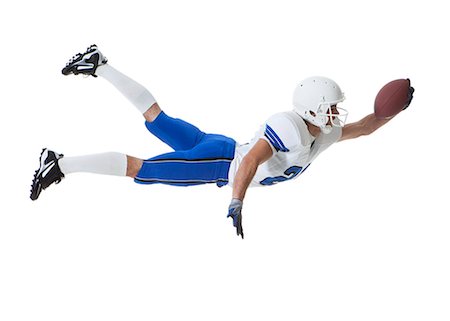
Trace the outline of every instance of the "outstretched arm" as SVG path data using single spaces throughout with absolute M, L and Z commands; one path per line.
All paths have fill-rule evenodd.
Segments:
M 384 119 L 377 119 L 374 113 L 368 115 L 359 121 L 351 124 L 345 125 L 342 131 L 342 135 L 339 141 L 343 141 L 343 140 L 356 138 L 365 135 L 371 134 L 379 128 L 381 127 L 391 120 L 393 117 L 388 118 Z M 403 109 L 404 110 L 409 107 L 411 103 L 413 98 L 414 88 L 410 86 L 409 89 L 409 93 Z
M 247 190 L 257 170 L 258 166 L 268 160 L 274 154 L 268 142 L 262 139 L 260 139 L 253 147 L 243 159 L 240 165 L 235 178 L 233 186 L 233 194 L 231 204 L 230 204 L 227 217 L 231 217 L 238 236 L 244 237 L 242 226 L 242 212 L 243 200 Z
M 377 119 L 374 113 L 372 113 L 363 118 L 359 121 L 344 126 L 342 131 L 342 135 L 339 141 L 343 141 L 344 140 L 357 138 L 361 136 L 371 134 L 391 120 L 393 118 L 385 119 Z

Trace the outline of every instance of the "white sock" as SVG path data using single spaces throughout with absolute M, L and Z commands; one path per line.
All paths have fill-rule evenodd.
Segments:
M 125 154 L 113 152 L 104 153 L 73 157 L 64 157 L 59 160 L 58 163 L 61 170 L 64 175 L 76 172 L 87 172 L 99 174 L 119 176 L 126 176 L 127 166 L 127 158 Z
M 105 64 L 98 67 L 95 74 L 104 78 L 112 84 L 134 105 L 142 114 L 146 112 L 156 101 L 150 92 L 144 87 L 135 81 L 120 72 L 108 64 Z

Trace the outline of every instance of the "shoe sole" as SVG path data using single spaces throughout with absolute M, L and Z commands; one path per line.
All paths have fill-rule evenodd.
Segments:
M 30 197 L 33 201 L 38 199 L 39 196 L 42 190 L 42 185 L 39 183 L 37 181 L 38 176 L 42 173 L 43 169 L 45 166 L 45 160 L 47 159 L 48 155 L 48 149 L 44 148 L 41 153 L 39 161 L 40 165 L 40 166 L 35 172 L 35 173 L 31 187 L 32 187 Z M 43 157 L 45 153 L 45 158 L 43 158 Z M 33 190 L 35 190 L 34 194 Z

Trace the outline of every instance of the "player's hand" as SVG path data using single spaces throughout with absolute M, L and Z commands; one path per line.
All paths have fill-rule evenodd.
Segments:
M 236 227 L 236 230 L 238 237 L 240 234 L 243 240 L 244 236 L 242 226 L 242 212 L 241 214 L 243 203 L 241 200 L 234 198 L 231 202 L 229 208 L 228 214 L 227 217 L 231 217 L 233 220 L 233 226 Z
M 410 86 L 408 96 L 408 100 L 404 108 L 402 109 L 404 110 L 409 107 L 410 104 L 413 98 L 413 94 L 415 90 L 412 86 Z

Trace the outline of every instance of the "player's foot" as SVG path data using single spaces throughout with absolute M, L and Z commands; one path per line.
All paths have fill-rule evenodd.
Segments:
M 62 70 L 62 74 L 66 75 L 72 74 L 76 75 L 80 74 L 89 75 L 96 77 L 95 72 L 99 66 L 106 64 L 107 60 L 98 49 L 95 44 L 87 48 L 87 50 L 84 54 L 79 53 L 72 57 L 66 65 Z
M 53 183 L 58 184 L 65 175 L 62 173 L 58 164 L 58 160 L 62 158 L 64 155 L 56 153 L 45 148 L 42 152 L 40 158 L 40 167 L 35 173 L 32 184 L 30 198 L 35 201 L 39 196 L 42 190 L 45 189 Z

